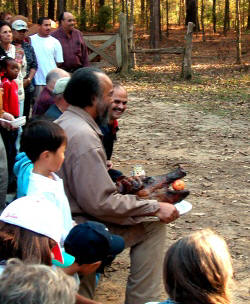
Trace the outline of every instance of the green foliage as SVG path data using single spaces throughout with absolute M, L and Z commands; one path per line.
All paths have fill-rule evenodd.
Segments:
M 77 15 L 76 14 L 76 19 L 79 29 L 82 30 L 86 31 L 86 29 L 87 15 L 86 10 L 81 10 L 81 13 Z
M 11 1 L 4 1 L 1 3 L 1 7 L 0 11 L 3 12 L 10 12 L 14 13 L 15 11 L 14 3 Z
M 111 20 L 112 13 L 112 9 L 110 7 L 106 6 L 102 6 L 99 10 L 98 12 L 97 21 L 97 26 L 99 31 L 105 31 L 105 30 L 108 26 L 108 24 Z

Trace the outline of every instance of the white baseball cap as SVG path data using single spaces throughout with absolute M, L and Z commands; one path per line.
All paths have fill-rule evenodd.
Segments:
M 70 79 L 70 77 L 65 77 L 58 79 L 55 84 L 53 91 L 54 95 L 61 94 L 64 92 L 67 85 Z
M 12 29 L 19 31 L 20 30 L 28 30 L 28 27 L 26 22 L 22 20 L 15 20 L 12 24 Z
M 0 220 L 6 223 L 12 224 L 32 231 L 46 236 L 52 239 L 57 242 L 57 245 L 52 251 L 54 255 L 54 258 L 63 263 L 63 259 L 59 243 L 62 237 L 63 225 L 62 216 L 60 210 L 54 204 L 43 198 L 39 196 L 27 196 L 17 199 L 8 205 L 3 211 L 0 217 Z

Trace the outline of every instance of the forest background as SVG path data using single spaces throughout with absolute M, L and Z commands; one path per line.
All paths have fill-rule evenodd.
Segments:
M 179 238 L 198 229 L 210 227 L 223 236 L 228 243 L 233 258 L 236 284 L 235 289 L 235 304 L 250 304 L 249 285 L 250 257 L 250 227 L 249 223 L 250 171 L 249 121 L 250 113 L 250 79 L 249 75 L 250 59 L 250 0 L 111 0 L 56 0 L 0 0 L 1 11 L 8 11 L 12 14 L 20 14 L 28 17 L 30 23 L 36 23 L 39 16 L 48 16 L 55 21 L 62 10 L 71 11 L 77 18 L 78 28 L 86 34 L 115 33 L 119 32 L 119 13 L 124 12 L 127 18 L 129 34 L 134 38 L 134 49 L 177 47 L 185 45 L 186 22 L 191 21 L 197 25 L 193 37 L 192 62 L 193 77 L 188 82 L 180 78 L 182 61 L 182 56 L 173 54 L 162 54 L 157 57 L 147 53 L 136 53 L 136 65 L 127 75 L 115 74 L 116 69 L 102 60 L 98 64 L 107 71 L 112 80 L 117 81 L 125 86 L 129 95 L 128 109 L 119 121 L 120 130 L 113 157 L 114 167 L 129 175 L 134 165 L 141 164 L 149 175 L 165 174 L 178 164 L 183 165 L 188 173 L 185 182 L 190 192 L 188 199 L 193 205 L 192 212 L 168 225 L 166 248 Z M 130 268 L 127 249 L 115 261 L 102 278 L 97 290 L 97 299 L 104 304 L 124 304 L 125 287 Z M 167 298 L 163 286 L 161 300 Z M 108 50 L 111 54 L 115 54 L 113 45 Z
M 199 30 L 212 25 L 215 33 L 217 28 L 223 28 L 224 35 L 230 28 L 236 27 L 237 10 L 238 5 L 242 29 L 250 29 L 250 0 L 160 0 L 66 0 L 0 0 L 1 11 L 8 11 L 28 17 L 31 22 L 36 23 L 38 18 L 42 16 L 48 16 L 53 20 L 57 19 L 62 11 L 69 11 L 76 15 L 79 22 L 79 27 L 84 30 L 92 31 L 96 29 L 99 24 L 100 27 L 100 20 L 105 23 L 105 27 L 100 30 L 111 29 L 118 23 L 118 16 L 121 11 L 127 14 L 128 21 L 132 19 L 135 25 L 146 29 L 150 29 L 150 16 L 155 8 L 158 8 L 160 31 L 165 30 L 169 24 L 184 25 L 189 21 L 193 21 L 197 25 L 196 29 Z

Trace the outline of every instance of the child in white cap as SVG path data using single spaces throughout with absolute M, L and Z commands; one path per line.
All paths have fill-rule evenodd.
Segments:
M 50 266 L 52 265 L 52 260 L 56 261 L 66 269 L 74 263 L 75 259 L 73 256 L 61 250 L 59 242 L 60 242 L 61 238 L 63 222 L 60 211 L 57 206 L 53 205 L 42 196 L 36 195 L 32 196 L 25 196 L 14 201 L 5 208 L 0 217 L 0 275 L 5 269 L 7 260 L 11 258 L 18 258 L 23 261 L 30 264 L 42 264 Z M 76 304 L 102 304 L 92 300 L 88 299 L 76 293 Z M 33 301 L 29 303 L 38 303 Z
M 15 200 L 4 209 L 0 217 L 0 270 L 2 270 L 5 266 L 5 262 L 10 258 L 17 258 L 30 263 L 40 263 L 48 265 L 52 265 L 52 258 L 62 263 L 64 262 L 63 255 L 59 243 L 62 237 L 63 223 L 60 211 L 57 207 L 43 197 L 37 196 L 27 196 L 22 198 Z M 75 259 L 71 259 L 71 263 L 73 263 Z

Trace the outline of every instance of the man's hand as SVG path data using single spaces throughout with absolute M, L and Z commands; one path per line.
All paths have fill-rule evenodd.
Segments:
M 161 221 L 167 224 L 175 220 L 180 216 L 179 213 L 174 205 L 167 203 L 165 203 L 159 202 L 160 208 L 156 213 L 155 216 L 157 216 L 160 220 Z
M 143 184 L 140 177 L 138 176 L 134 176 L 128 177 L 124 176 L 120 176 L 116 181 L 116 184 L 118 192 L 122 194 L 126 194 L 128 193 L 133 194 L 140 190 L 142 188 Z
M 2 114 L 2 118 L 11 122 L 11 121 L 15 120 L 15 118 L 12 114 L 5 112 Z M 11 124 L 7 122 L 0 121 L 0 125 L 4 128 L 8 129 L 6 130 L 12 130 L 16 128 L 13 128 Z

